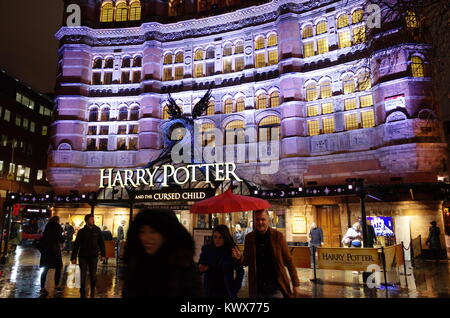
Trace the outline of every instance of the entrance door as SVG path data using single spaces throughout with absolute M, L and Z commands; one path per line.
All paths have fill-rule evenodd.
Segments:
M 339 208 L 338 206 L 331 205 L 329 206 L 317 206 L 317 225 L 322 228 L 324 236 L 324 247 L 340 247 L 341 235 L 341 226 Z

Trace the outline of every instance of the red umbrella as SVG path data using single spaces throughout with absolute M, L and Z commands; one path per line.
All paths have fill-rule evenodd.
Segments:
M 260 210 L 269 208 L 272 206 L 267 201 L 262 199 L 246 196 L 233 194 L 230 188 L 227 191 L 217 196 L 200 201 L 194 204 L 191 208 L 191 213 L 201 214 L 224 213 L 239 212 L 255 210 Z

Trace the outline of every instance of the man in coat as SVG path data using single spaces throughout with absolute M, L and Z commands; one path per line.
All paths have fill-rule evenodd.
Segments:
M 299 288 L 300 284 L 296 269 L 293 263 L 291 254 L 290 254 L 287 243 L 282 233 L 269 227 L 269 213 L 265 210 L 259 210 L 254 212 L 255 224 L 255 230 L 246 236 L 244 246 L 244 254 L 242 258 L 237 248 L 233 249 L 233 257 L 240 259 L 243 265 L 248 267 L 249 296 L 252 298 L 281 298 L 294 297 L 298 295 L 300 291 Z M 285 267 L 287 267 L 294 290 L 291 290 L 290 283 Z
M 370 219 L 368 220 L 367 221 L 367 246 L 364 246 L 368 248 L 373 248 L 375 243 L 376 243 L 377 239 L 376 235 L 375 230 Z
M 430 246 L 429 247 L 431 251 L 436 263 L 439 263 L 441 246 L 440 237 L 440 229 L 441 228 L 437 227 L 437 222 L 433 221 L 429 223 L 432 225 L 429 229 L 429 235 L 426 241 L 426 244 Z
M 80 292 L 81 298 L 86 298 L 86 291 L 85 289 L 87 272 L 89 267 L 90 281 L 90 286 L 91 290 L 90 297 L 95 298 L 96 273 L 99 254 L 101 254 L 101 260 L 105 261 L 105 246 L 100 228 L 94 224 L 94 215 L 89 214 L 84 217 L 86 225 L 83 228 L 79 230 L 74 244 L 71 259 L 72 264 L 76 264 L 76 260 L 78 256 L 80 271 Z

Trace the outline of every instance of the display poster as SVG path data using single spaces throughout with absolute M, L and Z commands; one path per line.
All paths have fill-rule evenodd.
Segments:
M 194 262 L 198 262 L 203 245 L 211 243 L 213 231 L 212 229 L 201 229 L 195 228 L 193 231 L 193 237 L 195 244 L 195 251 Z
M 384 217 L 377 216 L 373 217 L 367 217 L 367 220 L 370 220 L 372 225 L 374 228 L 376 236 L 394 236 L 394 227 L 393 218 L 391 217 Z
M 405 99 L 404 95 L 397 95 L 399 96 L 394 96 L 386 98 L 385 99 L 384 104 L 385 102 L 385 110 L 388 111 L 398 108 L 405 108 L 406 106 Z
M 293 234 L 306 234 L 307 232 L 307 221 L 306 216 L 294 216 L 292 220 L 292 230 Z
M 317 261 L 319 269 L 353 270 L 351 271 L 365 271 L 369 265 L 375 264 L 380 266 L 380 259 L 378 249 L 374 248 L 317 248 L 318 254 Z

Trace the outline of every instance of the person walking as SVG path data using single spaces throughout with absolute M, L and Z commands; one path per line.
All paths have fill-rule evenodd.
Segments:
M 203 246 L 198 263 L 199 263 L 199 269 L 203 276 L 205 296 L 217 298 L 237 298 L 237 295 L 242 285 L 242 281 L 244 276 L 244 270 L 242 264 L 236 259 L 232 257 L 232 251 L 236 246 L 228 227 L 225 225 L 219 225 L 213 229 L 213 239 L 211 243 Z
M 44 269 L 41 274 L 41 293 L 45 295 L 49 293 L 45 288 L 46 279 L 49 269 L 55 269 L 55 280 L 56 290 L 60 292 L 62 289 L 59 285 L 63 265 L 61 252 L 64 239 L 62 232 L 62 228 L 59 223 L 59 216 L 54 216 L 49 219 L 42 236 L 37 246 L 41 254 L 40 261 L 40 267 Z
M 429 223 L 432 225 L 429 229 L 429 235 L 426 241 L 426 243 L 429 247 L 431 251 L 436 263 L 439 263 L 440 257 L 441 244 L 440 239 L 440 229 L 441 228 L 437 227 L 437 221 L 433 221 Z
M 118 264 L 121 260 L 122 252 L 122 246 L 121 242 L 125 240 L 125 229 L 126 221 L 124 220 L 122 220 L 117 230 L 116 249 L 117 254 L 116 259 L 116 260 Z
M 94 299 L 95 295 L 96 278 L 97 266 L 99 254 L 101 254 L 101 260 L 104 261 L 105 257 L 105 247 L 100 228 L 95 225 L 94 221 L 94 217 L 91 213 L 84 217 L 85 222 L 85 226 L 78 231 L 76 239 L 74 243 L 71 259 L 71 264 L 76 264 L 77 256 L 79 261 L 80 271 L 80 294 L 81 298 L 86 298 L 86 278 L 88 269 L 89 269 L 90 279 L 90 297 Z
M 311 253 L 311 259 L 316 256 L 314 250 L 320 247 L 324 244 L 323 239 L 323 232 L 321 228 L 317 226 L 318 225 L 314 222 L 313 221 L 309 234 L 309 240 L 310 238 L 309 245 Z
M 254 212 L 255 224 L 255 230 L 246 236 L 243 256 L 237 248 L 233 248 L 233 257 L 241 260 L 242 264 L 248 267 L 248 276 L 249 296 L 252 298 L 284 298 L 298 296 L 300 291 L 300 284 L 296 269 L 293 263 L 291 254 L 290 254 L 287 243 L 282 233 L 269 227 L 269 213 L 265 210 L 258 210 Z M 289 280 L 285 267 L 287 267 L 290 278 Z M 293 290 L 291 290 L 290 281 L 292 282 Z
M 374 227 L 373 226 L 371 220 L 368 219 L 367 222 L 367 246 L 364 246 L 368 248 L 373 248 L 375 243 L 376 243 L 377 239 Z
M 103 226 L 102 235 L 104 241 L 113 241 L 113 237 L 111 231 L 108 230 L 107 226 Z M 108 257 L 105 257 L 105 260 L 101 263 L 103 264 L 107 264 L 108 262 Z
M 193 239 L 185 227 L 181 224 L 173 211 L 164 209 L 149 209 L 139 212 L 131 223 L 127 235 L 127 243 L 125 247 L 124 260 L 125 265 L 124 282 L 122 293 L 123 298 L 191 298 L 203 296 L 199 270 L 193 260 L 195 249 Z
M 66 250 L 69 254 L 72 250 L 73 244 L 73 238 L 75 231 L 73 227 L 74 226 L 71 226 L 69 222 L 66 222 L 65 227 L 65 252 Z

